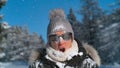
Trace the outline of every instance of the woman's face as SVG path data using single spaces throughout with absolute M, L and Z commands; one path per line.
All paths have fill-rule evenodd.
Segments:
M 51 35 L 49 36 L 50 46 L 56 50 L 63 52 L 64 52 L 68 49 L 71 48 L 72 44 L 72 33 L 65 33 L 62 31 L 57 31 L 57 33 L 56 31 L 54 35 Z

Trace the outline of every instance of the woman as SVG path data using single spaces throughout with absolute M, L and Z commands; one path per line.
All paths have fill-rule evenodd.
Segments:
M 88 45 L 81 44 L 81 42 L 75 40 L 74 37 L 74 33 L 72 28 L 69 22 L 68 21 L 67 19 L 66 21 L 65 15 L 62 9 L 53 9 L 50 13 L 50 22 L 48 26 L 47 33 L 48 44 L 47 45 L 45 49 L 44 48 L 42 49 L 37 50 L 35 53 L 34 52 L 30 58 L 31 59 L 32 59 L 35 61 L 28 67 L 31 68 L 98 68 L 100 64 L 100 59 L 95 49 Z M 37 57 L 34 59 L 33 58 L 33 54 L 34 54 L 37 53 Z

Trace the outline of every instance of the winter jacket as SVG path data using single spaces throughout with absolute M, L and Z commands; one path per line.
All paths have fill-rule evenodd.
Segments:
M 100 63 L 100 59 L 98 55 L 96 50 L 92 47 L 88 45 L 84 44 L 79 43 L 81 42 L 76 42 L 74 39 L 72 46 L 68 51 L 69 52 L 63 53 L 57 52 L 53 49 L 50 47 L 45 48 L 47 49 L 40 49 L 36 51 L 35 51 L 31 54 L 30 61 L 32 64 L 30 64 L 29 68 L 99 68 Z M 63 55 L 65 56 L 60 56 Z

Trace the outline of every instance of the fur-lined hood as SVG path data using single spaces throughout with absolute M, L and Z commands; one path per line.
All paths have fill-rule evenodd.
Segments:
M 100 58 L 97 51 L 91 46 L 85 43 L 82 43 L 82 44 L 86 51 L 97 64 L 98 65 L 100 66 L 101 62 L 100 63 Z M 36 60 L 41 56 L 41 53 L 43 54 L 44 51 L 45 53 L 44 49 L 43 47 L 43 49 L 39 49 L 35 50 L 32 51 L 30 57 L 29 58 L 29 62 L 30 64 L 34 62 Z M 75 44 L 76 44 L 76 43 L 75 42 Z M 43 52 L 41 52 L 41 51 L 42 51 Z
M 99 67 L 101 63 L 101 60 L 99 55 L 96 49 L 90 45 L 86 44 L 88 43 L 83 43 L 83 47 L 84 47 L 86 51 L 92 58 L 98 65 Z

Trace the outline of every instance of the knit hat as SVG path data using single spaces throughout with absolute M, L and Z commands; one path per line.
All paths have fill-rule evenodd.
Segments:
M 50 34 L 55 34 L 56 31 L 64 31 L 65 33 L 68 32 L 72 33 L 72 37 L 74 40 L 74 35 L 73 30 L 71 26 L 71 25 L 66 18 L 63 10 L 61 9 L 53 9 L 52 11 L 51 9 L 49 16 L 50 20 L 47 30 L 47 36 L 52 35 Z

